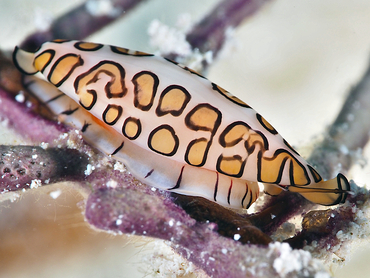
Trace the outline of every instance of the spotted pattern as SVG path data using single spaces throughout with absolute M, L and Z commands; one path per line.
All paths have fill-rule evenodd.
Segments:
M 301 162 L 296 159 L 292 154 L 287 151 L 283 149 L 278 149 L 271 158 L 262 156 L 262 152 L 259 153 L 258 162 L 258 181 L 267 183 L 276 184 L 281 184 L 282 177 L 285 167 L 288 167 L 289 173 L 290 184 L 293 185 L 303 186 L 309 184 L 310 180 L 306 169 Z
M 232 147 L 239 143 L 244 138 L 248 135 L 250 131 L 250 127 L 246 123 L 239 121 L 231 124 L 226 127 L 220 135 L 219 140 L 220 145 L 223 147 Z
M 142 129 L 140 120 L 136 118 L 132 117 L 130 117 L 125 120 L 125 121 L 122 128 L 122 132 L 127 138 L 131 140 L 135 140 L 140 134 Z
M 96 51 L 103 47 L 103 45 L 101 44 L 85 42 L 78 42 L 74 44 L 74 47 L 79 50 L 86 51 Z
M 83 61 L 81 57 L 79 55 L 75 54 L 67 54 L 57 59 L 59 60 L 55 61 L 48 75 L 48 80 L 57 87 L 58 87 L 64 83 L 73 72 L 76 68 L 83 65 Z
M 210 141 L 206 138 L 199 138 L 190 142 L 187 148 L 185 155 L 185 161 L 190 165 L 199 167 L 204 165 L 206 161 L 206 154 L 207 154 L 210 147 Z
M 58 44 L 69 42 L 72 40 L 64 39 L 56 39 L 51 42 L 56 43 L 60 43 Z
M 134 85 L 134 106 L 138 108 L 143 111 L 148 111 L 152 107 L 159 83 L 159 79 L 154 73 L 147 71 L 143 71 L 138 73 L 133 77 L 132 82 Z
M 267 139 L 263 133 L 256 131 L 253 133 L 249 134 L 249 136 L 245 144 L 247 151 L 249 154 L 253 153 L 256 148 L 258 148 L 263 152 L 269 149 L 269 144 Z M 268 170 L 266 169 L 265 169 L 266 171 Z
M 96 136 L 91 142 L 109 154 L 117 156 L 127 152 L 134 156 L 138 153 L 139 166 L 134 158 L 134 165 L 138 166 L 139 176 L 148 183 L 161 186 L 168 190 L 193 193 L 230 206 L 249 207 L 258 197 L 258 182 L 283 186 L 304 186 L 322 184 L 322 179 L 315 169 L 306 163 L 299 155 L 278 133 L 274 127 L 248 105 L 219 86 L 210 82 L 198 73 L 171 60 L 166 60 L 178 67 L 168 64 L 165 60 L 146 53 L 113 46 L 105 46 L 101 44 L 66 40 L 57 40 L 43 44 L 35 54 L 26 53 L 16 47 L 13 56 L 17 67 L 25 73 L 34 74 L 37 70 L 45 75 L 49 81 L 77 101 L 85 110 L 72 105 L 67 105 L 59 91 L 44 103 L 52 106 L 56 103 L 63 103 L 62 109 L 58 107 L 57 114 L 70 123 L 88 111 L 92 114 L 80 121 L 79 129 L 87 136 Z M 342 176 L 338 176 L 337 181 L 331 181 L 327 187 L 349 188 L 348 181 Z M 330 193 L 327 204 L 343 202 L 346 195 L 342 193 Z M 130 152 L 130 147 L 136 150 Z M 27 64 L 20 59 L 27 60 Z
M 109 104 L 102 114 L 102 118 L 105 123 L 109 125 L 113 125 L 118 121 L 122 114 L 123 109 L 122 108 L 121 106 L 112 104 Z
M 226 175 L 239 178 L 242 176 L 244 168 L 246 162 L 245 158 L 244 161 L 241 156 L 237 155 L 225 157 L 222 155 L 220 155 L 217 161 L 216 166 L 217 171 Z
M 266 156 L 265 153 L 268 149 L 268 142 L 265 136 L 250 129 L 248 125 L 242 122 L 235 122 L 226 127 L 219 137 L 220 145 L 226 148 L 232 148 L 244 139 L 244 144 L 247 154 L 250 155 L 257 151 L 257 178 L 260 182 L 276 184 L 280 184 L 285 167 L 287 167 L 289 174 L 290 184 L 295 185 L 306 185 L 310 183 L 310 179 L 306 169 L 303 164 L 299 161 L 289 152 L 283 149 L 278 149 L 272 157 Z M 217 171 L 224 174 L 235 177 L 242 177 L 245 166 L 249 156 L 243 159 L 241 155 L 235 154 L 231 156 L 225 156 L 221 154 L 217 160 L 216 167 Z M 319 180 L 320 176 L 315 172 L 315 179 Z
M 214 135 L 219 126 L 221 122 L 222 115 L 220 111 L 216 108 L 206 103 L 202 103 L 193 108 L 185 117 L 185 122 L 186 126 L 192 130 L 202 130 L 210 132 Z
M 179 139 L 175 132 L 175 131 L 171 126 L 167 125 L 161 125 L 153 130 L 150 134 L 148 140 L 148 147 L 155 152 L 166 156 L 173 156 L 176 152 L 178 148 L 179 144 Z
M 97 101 L 97 94 L 95 90 L 84 90 L 79 92 L 80 98 L 79 102 L 81 106 L 85 108 L 86 110 L 90 110 L 93 108 Z
M 235 154 L 226 156 L 222 154 L 219 157 L 216 164 L 216 169 L 223 174 L 239 178 L 242 177 L 248 157 L 255 152 L 264 153 L 268 148 L 267 139 L 262 135 L 255 131 L 251 129 L 249 125 L 241 121 L 237 121 L 227 126 L 220 135 L 219 140 L 220 145 L 226 149 L 232 149 L 243 141 L 245 153 L 241 153 L 239 149 Z M 260 171 L 264 170 L 261 167 Z
M 43 73 L 45 69 L 50 63 L 54 57 L 55 53 L 55 51 L 51 49 L 50 49 L 43 52 L 37 56 L 36 57 L 34 61 L 34 65 L 36 69 L 42 73 Z
M 176 85 L 171 85 L 166 88 L 161 94 L 158 105 L 156 109 L 156 113 L 158 117 L 164 116 L 168 113 L 176 117 L 181 115 L 191 98 L 190 94 L 184 87 Z
M 115 62 L 111 61 L 101 61 L 96 65 L 86 72 L 82 74 L 77 77 L 74 83 L 75 92 L 80 95 L 81 98 L 83 98 L 85 94 L 96 95 L 96 92 L 105 92 L 107 98 L 120 98 L 126 95 L 127 90 L 124 79 L 125 75 L 125 71 L 121 65 Z M 104 84 L 98 82 L 102 75 L 109 77 L 109 81 Z M 97 86 L 97 88 L 88 89 L 90 84 L 93 84 Z M 84 104 L 83 107 L 92 105 L 92 101 L 89 105 Z
M 185 119 L 185 123 L 188 128 L 196 131 L 200 130 L 209 132 L 210 134 L 208 138 L 203 137 L 192 140 L 187 147 L 184 159 L 190 165 L 199 167 L 203 166 L 206 161 L 208 152 L 210 147 L 212 143 L 212 140 L 221 122 L 222 116 L 221 112 L 216 108 L 208 104 L 203 103 L 196 106 L 186 115 Z

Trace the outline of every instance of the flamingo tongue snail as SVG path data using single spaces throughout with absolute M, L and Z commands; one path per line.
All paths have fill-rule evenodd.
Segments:
M 39 79 L 26 84 L 62 121 L 81 130 L 85 140 L 98 149 L 124 163 L 137 178 L 148 185 L 186 195 L 201 196 L 225 206 L 237 208 L 248 208 L 259 196 L 258 182 L 264 183 L 266 193 L 274 195 L 286 190 L 297 192 L 310 201 L 325 205 L 332 205 L 344 202 L 350 187 L 346 178 L 341 174 L 332 180 L 324 181 L 315 169 L 306 162 L 277 132 L 265 119 L 248 105 L 217 85 L 195 72 L 172 61 L 149 54 L 113 46 L 78 41 L 57 40 L 45 43 L 34 53 L 25 52 L 16 46 L 13 55 L 14 62 L 21 72 L 30 75 L 41 72 L 47 81 Z

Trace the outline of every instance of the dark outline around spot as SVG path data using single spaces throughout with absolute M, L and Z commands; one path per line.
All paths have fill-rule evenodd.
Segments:
M 140 134 L 141 134 L 142 128 L 141 124 L 140 119 L 139 119 L 132 117 L 128 117 L 124 122 L 123 126 L 122 127 L 122 134 L 126 137 L 131 140 L 133 140 L 137 139 Z M 125 127 L 129 121 L 133 122 L 135 122 L 138 128 L 137 133 L 132 137 L 128 136 L 125 131 Z
M 161 125 L 151 131 L 148 138 L 148 147 L 153 151 L 159 154 L 167 156 L 172 156 L 176 153 L 179 146 L 179 140 L 174 130 L 170 125 L 164 124 L 162 125 Z M 164 129 L 168 130 L 171 134 L 175 142 L 175 145 L 173 149 L 170 153 L 163 153 L 158 151 L 153 148 L 151 143 L 152 139 L 152 138 L 157 131 L 161 130 Z
M 53 84 L 57 87 L 61 86 L 69 77 L 77 67 L 81 66 L 85 63 L 84 62 L 80 55 L 75 54 L 73 53 L 69 53 L 62 56 L 56 61 L 55 61 L 50 70 L 47 78 L 51 84 Z M 78 61 L 74 64 L 66 75 L 56 84 L 52 83 L 50 80 L 53 74 L 53 73 L 58 66 L 59 63 L 67 57 L 77 57 L 78 59 Z
M 183 87 L 179 85 L 171 85 L 167 87 L 162 91 L 162 92 L 159 99 L 159 103 L 158 104 L 155 112 L 158 117 L 165 116 L 163 115 L 170 114 L 176 117 L 181 115 L 182 114 L 191 98 L 191 96 L 189 92 Z M 162 104 L 163 99 L 167 93 L 174 89 L 177 89 L 183 92 L 185 96 L 185 99 L 180 109 L 178 110 L 172 110 L 162 111 L 160 108 Z
M 79 41 L 74 44 L 74 46 L 75 48 L 81 51 L 85 51 L 90 52 L 96 51 L 100 49 L 105 45 L 102 44 L 96 43 L 92 43 L 90 44 L 94 44 L 96 45 L 95 48 L 91 48 L 91 49 L 84 48 L 80 46 L 81 44 L 90 43 L 90 42 Z
M 105 123 L 109 125 L 113 125 L 118 121 L 122 114 L 123 110 L 123 108 L 121 106 L 113 104 L 108 104 L 102 115 L 102 118 Z M 106 121 L 106 115 L 110 109 L 116 109 L 118 112 L 118 114 L 116 118 L 111 122 Z
M 159 86 L 159 79 L 157 75 L 152 72 L 148 71 L 142 71 L 134 75 L 131 81 L 134 85 L 134 106 L 139 109 L 143 111 L 147 111 L 150 110 L 154 102 L 154 99 L 156 95 L 158 86 Z M 152 91 L 152 95 L 149 104 L 145 105 L 141 105 L 138 100 L 138 84 L 137 79 L 143 75 L 148 75 L 152 77 L 154 81 L 153 88 L 151 89 Z

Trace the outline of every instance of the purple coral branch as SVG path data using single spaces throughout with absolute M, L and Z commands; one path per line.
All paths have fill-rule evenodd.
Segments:
M 279 260 L 281 254 L 279 248 L 253 245 L 244 245 L 235 240 L 220 236 L 217 232 L 217 224 L 196 221 L 177 206 L 168 198 L 168 193 L 158 190 L 153 191 L 145 186 L 134 186 L 129 182 L 130 178 L 121 173 L 111 173 L 107 175 L 95 172 L 88 178 L 95 189 L 88 197 L 85 215 L 89 223 L 100 229 L 112 232 L 151 236 L 167 240 L 176 251 L 202 269 L 211 277 L 277 277 L 277 269 L 274 262 Z M 310 257 L 306 257 L 306 263 L 299 268 L 289 271 L 290 277 L 303 277 L 307 275 L 313 276 L 318 271 L 323 271 L 322 267 L 315 266 L 315 262 Z M 107 188 L 106 184 L 115 184 L 115 180 L 126 180 L 126 185 L 120 188 Z M 305 253 L 297 252 L 296 256 L 310 256 Z
M 244 21 L 252 16 L 260 10 L 269 0 L 226 0 L 221 2 L 199 22 L 196 24 L 186 36 L 186 38 L 193 50 L 199 50 L 201 53 L 212 52 L 213 58 L 216 58 L 227 40 L 227 33 L 228 29 L 232 29 L 237 27 Z M 179 55 L 176 53 L 171 53 L 165 56 L 166 58 L 176 60 Z M 202 71 L 206 70 L 210 63 L 204 59 L 202 62 Z
M 66 127 L 49 120 L 45 119 L 39 115 L 35 114 L 30 108 L 25 107 L 25 103 L 20 103 L 16 102 L 12 96 L 8 93 L 0 88 L 0 119 L 6 119 L 10 127 L 26 139 L 37 144 L 44 142 L 49 143 L 58 138 L 61 133 L 68 131 Z
M 58 18 L 53 22 L 48 30 L 43 32 L 36 32 L 25 39 L 21 45 L 21 48 L 30 51 L 37 49 L 42 43 L 56 39 L 70 39 L 81 40 L 94 33 L 125 15 L 139 4 L 145 1 L 142 0 L 113 0 L 108 2 L 112 5 L 109 10 L 105 12 L 99 10 L 99 5 L 100 1 L 86 1 L 72 10 Z
M 37 187 L 43 184 L 54 183 L 59 181 L 76 180 L 83 180 L 82 174 L 87 167 L 87 156 L 74 149 L 58 148 L 50 148 L 44 149 L 37 146 L 8 146 L 0 145 L 0 172 L 1 176 L 0 183 L 0 193 Z
M 328 134 L 320 145 L 316 147 L 311 155 L 310 160 L 316 165 L 320 165 L 320 172 L 323 173 L 324 178 L 331 178 L 337 169 L 339 165 L 344 171 L 348 171 L 358 158 L 359 152 L 361 153 L 366 144 L 369 142 L 370 130 L 370 62 L 368 68 L 359 83 L 354 86 L 349 93 L 337 118 L 328 129 Z
M 264 6 L 270 0 L 230 0 L 226 1 L 222 1 L 205 17 L 187 34 L 187 40 L 194 49 L 196 48 L 203 52 L 212 51 L 215 58 L 225 42 L 227 30 L 229 28 L 234 28 L 241 24 L 245 19 L 252 16 Z

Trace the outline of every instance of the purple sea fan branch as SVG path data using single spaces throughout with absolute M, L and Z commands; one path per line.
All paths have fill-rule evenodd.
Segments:
M 195 26 L 187 36 L 187 39 L 193 48 L 197 48 L 202 52 L 213 51 L 215 57 L 224 44 L 226 36 L 226 32 L 228 28 L 234 28 L 243 22 L 246 18 L 250 17 L 260 10 L 261 7 L 270 0 L 229 0 L 220 2 L 212 11 Z
M 191 218 L 169 200 L 159 196 L 155 198 L 156 193 L 142 195 L 139 189 L 131 186 L 125 189 L 119 188 L 111 189 L 101 188 L 93 192 L 88 198 L 86 206 L 86 217 L 91 224 L 98 228 L 112 232 L 142 235 L 148 235 L 168 240 L 176 251 L 202 269 L 211 277 L 277 277 L 279 268 L 275 266 L 275 262 L 287 263 L 283 257 L 292 252 L 299 265 L 298 269 L 282 266 L 293 277 L 304 277 L 308 274 L 312 276 L 319 271 L 323 271 L 322 266 L 316 263 L 310 256 L 308 252 L 291 250 L 288 245 L 273 245 L 262 247 L 255 245 L 243 245 L 238 241 L 220 236 L 215 231 L 217 226 L 212 223 L 200 223 Z M 283 255 L 281 250 L 286 250 Z M 305 261 L 302 265 L 300 260 Z
M 34 188 L 47 183 L 54 183 L 58 181 L 79 180 L 83 179 L 83 173 L 87 165 L 87 156 L 81 153 L 77 150 L 64 148 L 49 148 L 45 149 L 35 146 L 10 146 L 0 145 L 0 191 L 1 193 L 23 189 Z
M 53 121 L 45 119 L 39 115 L 35 114 L 30 108 L 25 107 L 25 104 L 16 102 L 12 96 L 8 93 L 0 88 L 0 119 L 5 120 L 6 118 L 8 126 L 21 135 L 25 138 L 36 144 L 43 142 L 49 143 L 56 139 L 64 132 L 68 131 L 68 128 Z
M 209 52 L 212 53 L 212 58 L 216 58 L 218 56 L 219 52 L 225 44 L 227 39 L 227 33 L 228 29 L 232 29 L 242 24 L 242 22 L 251 17 L 261 9 L 269 0 L 225 0 L 216 5 L 210 12 L 187 33 L 186 40 L 190 45 L 193 50 L 198 51 L 202 54 Z M 183 60 L 180 54 L 176 53 L 172 53 L 165 55 L 166 58 L 181 62 L 182 63 L 187 63 L 186 58 Z M 196 68 L 199 72 L 204 72 L 209 65 L 209 62 L 205 55 L 201 61 L 201 65 Z
M 88 0 L 72 10 L 53 21 L 53 22 L 48 30 L 43 32 L 36 32 L 25 39 L 21 45 L 21 48 L 27 50 L 32 51 L 38 48 L 42 43 L 56 39 L 68 39 L 81 40 L 110 24 L 119 18 L 125 15 L 144 0 L 114 0 L 108 1 Z
M 364 75 L 361 79 L 350 91 L 339 114 L 334 122 L 328 129 L 328 133 L 324 140 L 313 151 L 309 160 L 315 165 L 320 165 L 320 171 L 324 178 L 331 178 L 339 168 L 338 165 L 346 172 L 357 162 L 364 147 L 368 144 L 370 135 L 370 62 Z

